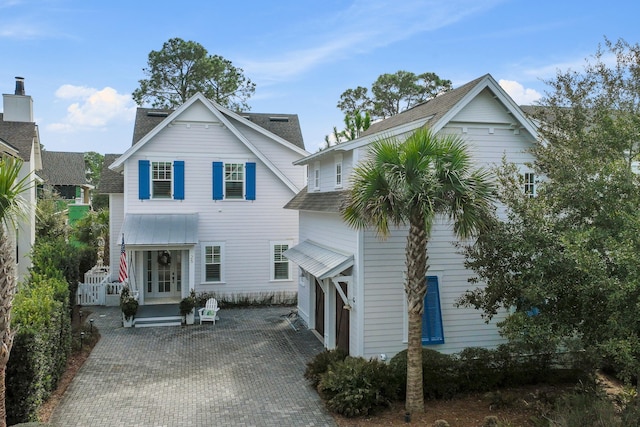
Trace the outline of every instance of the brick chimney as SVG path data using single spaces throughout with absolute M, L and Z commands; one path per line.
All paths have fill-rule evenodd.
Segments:
M 24 78 L 22 77 L 15 77 L 15 94 L 3 94 L 3 121 L 28 122 L 34 122 L 33 113 L 33 101 L 31 96 L 25 95 Z

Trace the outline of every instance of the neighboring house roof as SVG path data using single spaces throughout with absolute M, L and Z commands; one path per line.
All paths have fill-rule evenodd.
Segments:
M 344 198 L 347 192 L 348 191 L 314 192 L 308 192 L 308 187 L 306 187 L 295 196 L 283 207 L 287 209 L 329 212 L 340 212 Z
M 200 102 L 232 133 L 277 177 L 292 191 L 296 194 L 300 190 L 282 171 L 278 169 L 268 157 L 255 147 L 233 122 L 239 122 L 268 137 L 275 142 L 287 147 L 303 156 L 309 154 L 304 149 L 265 129 L 242 116 L 208 99 L 202 93 L 197 93 L 181 106 L 165 117 L 165 114 L 158 114 L 157 119 L 163 119 L 158 124 L 111 164 L 110 168 L 115 171 L 121 171 L 125 161 L 149 142 L 165 127 L 178 118 L 196 102 Z M 145 120 L 145 129 L 151 120 Z M 294 122 L 286 122 L 292 124 Z
M 86 177 L 86 167 L 84 157 L 84 153 L 51 151 L 43 150 L 42 152 L 43 168 L 38 174 L 44 181 L 50 185 L 60 185 L 87 186 L 88 184 Z
M 3 113 L 0 113 L 0 138 L 18 150 L 18 155 L 23 161 L 28 162 L 31 160 L 32 149 L 34 146 L 34 139 L 38 140 L 38 132 L 37 125 L 33 122 L 26 122 L 4 121 L 3 118 Z M 35 150 L 39 150 L 39 144 L 36 144 Z
M 289 142 L 300 148 L 305 149 L 298 116 L 295 114 L 276 114 L 254 113 L 238 113 L 238 115 Z M 132 145 L 134 145 L 157 126 L 175 110 L 141 108 L 137 108 Z
M 105 154 L 102 168 L 100 181 L 98 185 L 97 191 L 99 194 L 120 193 L 124 193 L 124 175 L 110 169 L 109 167 L 115 160 L 121 156 L 121 154 Z

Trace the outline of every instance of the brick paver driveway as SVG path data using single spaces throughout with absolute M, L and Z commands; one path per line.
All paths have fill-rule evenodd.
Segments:
M 183 327 L 121 328 L 119 308 L 92 307 L 95 324 L 100 330 L 102 337 L 68 389 L 50 421 L 52 426 L 336 426 L 314 390 L 307 384 L 303 377 L 306 362 L 323 348 L 311 332 L 304 329 L 295 332 L 284 316 L 290 312 L 289 308 L 254 308 L 221 310 L 220 319 L 215 326 L 210 324 Z

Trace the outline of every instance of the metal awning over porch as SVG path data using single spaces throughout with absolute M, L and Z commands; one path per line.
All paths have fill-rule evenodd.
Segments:
M 354 261 L 354 255 L 342 253 L 334 249 L 323 246 L 309 240 L 305 240 L 299 244 L 289 249 L 283 253 L 285 257 L 299 265 L 303 269 L 317 278 L 321 280 L 327 278 L 333 277 L 353 265 Z
M 122 231 L 126 245 L 153 245 L 157 246 L 180 245 L 193 245 L 197 243 L 198 239 L 198 214 L 127 214 L 122 227 Z

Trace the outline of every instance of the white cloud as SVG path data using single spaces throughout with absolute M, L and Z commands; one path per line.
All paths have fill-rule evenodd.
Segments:
M 57 98 L 67 101 L 76 101 L 67 106 L 67 114 L 61 122 L 51 124 L 46 127 L 53 132 L 73 132 L 81 130 L 106 128 L 112 125 L 125 122 L 130 122 L 134 119 L 136 108 L 130 94 L 119 94 L 115 89 L 108 87 L 99 90 L 82 86 L 67 85 L 60 86 L 55 94 Z
M 542 97 L 542 95 L 534 89 L 526 88 L 523 85 L 516 81 L 506 80 L 499 80 L 499 84 L 514 100 L 518 105 L 527 105 L 531 104 L 536 101 Z
M 329 17 L 325 17 L 314 22 L 305 22 L 299 31 L 305 32 L 305 37 L 289 34 L 291 40 L 306 39 L 309 34 L 315 34 L 307 47 L 286 51 L 274 59 L 270 50 L 270 60 L 240 60 L 240 65 L 247 73 L 262 81 L 281 81 L 304 72 L 320 64 L 338 62 L 343 58 L 368 52 L 408 38 L 416 34 L 435 30 L 455 23 L 469 16 L 491 8 L 504 0 L 453 0 L 446 2 L 439 0 L 405 0 L 401 2 L 394 0 L 356 0 L 347 8 Z

